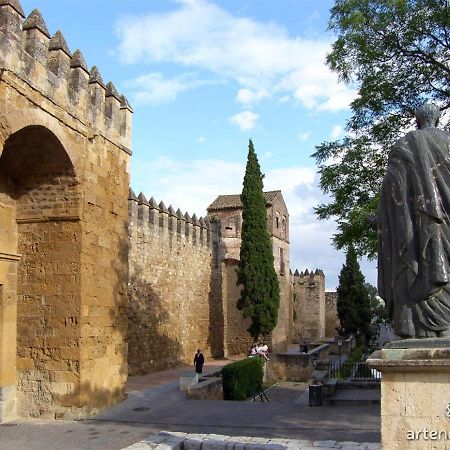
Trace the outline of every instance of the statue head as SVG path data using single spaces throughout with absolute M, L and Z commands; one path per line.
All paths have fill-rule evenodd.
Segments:
M 431 103 L 426 103 L 416 109 L 415 114 L 417 125 L 419 129 L 430 128 L 434 128 L 437 126 L 440 116 L 440 112 L 439 108 L 435 105 Z

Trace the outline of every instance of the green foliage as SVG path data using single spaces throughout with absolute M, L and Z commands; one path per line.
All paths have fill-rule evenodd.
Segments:
M 237 303 L 238 309 L 242 310 L 244 317 L 252 319 L 248 331 L 256 342 L 260 335 L 267 335 L 273 330 L 277 323 L 280 298 L 278 279 L 274 267 L 272 247 L 267 229 L 266 204 L 263 192 L 263 178 L 253 144 L 250 139 L 248 156 L 241 197 L 243 208 L 242 240 L 240 252 L 240 259 L 237 271 L 237 284 L 242 285 L 241 296 Z
M 325 142 L 316 147 L 315 157 L 318 164 L 321 177 L 320 185 L 323 192 L 331 194 L 332 200 L 327 204 L 319 205 L 316 209 L 319 219 L 337 218 L 338 231 L 334 238 L 334 245 L 338 248 L 344 248 L 353 243 L 358 254 L 374 257 L 376 253 L 376 235 L 366 221 L 366 216 L 375 214 L 382 177 L 384 173 L 389 149 L 405 130 L 414 126 L 414 110 L 426 100 L 435 102 L 444 111 L 450 108 L 450 2 L 443 0 L 336 0 L 331 12 L 329 26 L 338 36 L 327 59 L 328 66 L 336 72 L 342 80 L 358 87 L 358 95 L 352 104 L 352 115 L 347 124 L 348 136 L 341 141 Z M 449 128 L 449 116 L 443 126 Z
M 351 364 L 356 363 L 362 361 L 364 356 L 364 347 L 360 345 L 360 346 L 355 347 L 351 352 L 349 356 L 345 362 Z
M 366 289 L 368 293 L 369 297 L 371 313 L 372 318 L 372 322 L 380 323 L 384 322 L 387 318 L 386 310 L 384 301 L 379 297 L 377 288 L 366 282 Z
M 337 311 L 341 326 L 345 335 L 352 334 L 356 334 L 362 337 L 368 331 L 371 319 L 370 301 L 363 275 L 362 275 L 354 248 L 350 246 L 347 252 L 346 261 L 339 275 L 339 285 L 337 289 L 338 298 L 337 301 Z
M 246 359 L 229 364 L 223 367 L 222 372 L 222 378 L 224 398 L 226 400 L 245 400 L 257 392 L 261 391 L 263 380 L 263 370 L 264 362 L 262 358 L 258 357 L 245 358 Z

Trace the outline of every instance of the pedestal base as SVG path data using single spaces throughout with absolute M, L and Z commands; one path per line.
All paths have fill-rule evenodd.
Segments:
M 440 339 L 437 339 L 425 349 L 422 341 L 420 347 L 413 347 L 413 343 L 399 342 L 381 350 L 374 352 L 368 360 L 369 366 L 382 372 L 381 393 L 381 438 L 382 449 L 389 450 L 396 450 L 415 449 L 419 450 L 434 449 L 445 449 L 450 447 L 450 349 L 438 345 Z

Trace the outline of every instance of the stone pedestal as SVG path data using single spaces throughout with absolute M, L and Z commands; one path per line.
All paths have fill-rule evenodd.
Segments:
M 369 366 L 382 372 L 381 395 L 381 439 L 382 449 L 388 450 L 421 449 L 445 449 L 450 448 L 450 339 L 411 339 L 410 340 L 398 341 L 388 344 L 381 350 L 374 352 L 368 360 Z

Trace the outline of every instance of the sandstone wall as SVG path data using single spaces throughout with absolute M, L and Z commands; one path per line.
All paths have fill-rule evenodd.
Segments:
M 325 338 L 325 278 L 323 272 L 319 270 L 310 273 L 307 269 L 304 274 L 296 272 L 292 278 L 293 286 L 293 291 L 294 324 L 294 339 L 297 341 L 312 341 Z
M 340 327 L 340 321 L 337 314 L 337 292 L 325 292 L 325 335 L 328 337 L 332 337 L 337 335 L 338 333 L 337 329 Z
M 0 421 L 13 417 L 16 412 L 23 416 L 50 418 L 80 418 L 123 398 L 126 375 L 126 358 L 124 306 L 126 302 L 127 260 L 126 222 L 131 134 L 131 110 L 125 98 L 118 95 L 112 83 L 105 86 L 96 68 L 88 70 L 80 51 L 71 53 L 61 33 L 50 36 L 43 19 L 36 9 L 26 20 L 18 0 L 0 3 L 0 63 L 3 69 L 0 84 L 0 274 Z
M 209 222 L 182 214 L 179 209 L 176 213 L 172 207 L 166 208 L 162 202 L 157 206 L 152 198 L 149 203 L 141 193 L 138 200 L 134 195 L 130 195 L 129 206 L 130 221 L 129 228 L 129 261 L 130 265 L 128 318 L 129 322 L 128 344 L 129 348 L 129 374 L 140 374 L 175 366 L 184 363 L 191 364 L 197 347 L 202 348 L 206 358 L 211 356 L 213 335 L 215 331 L 212 325 L 214 308 L 211 283 L 212 277 L 212 230 Z

